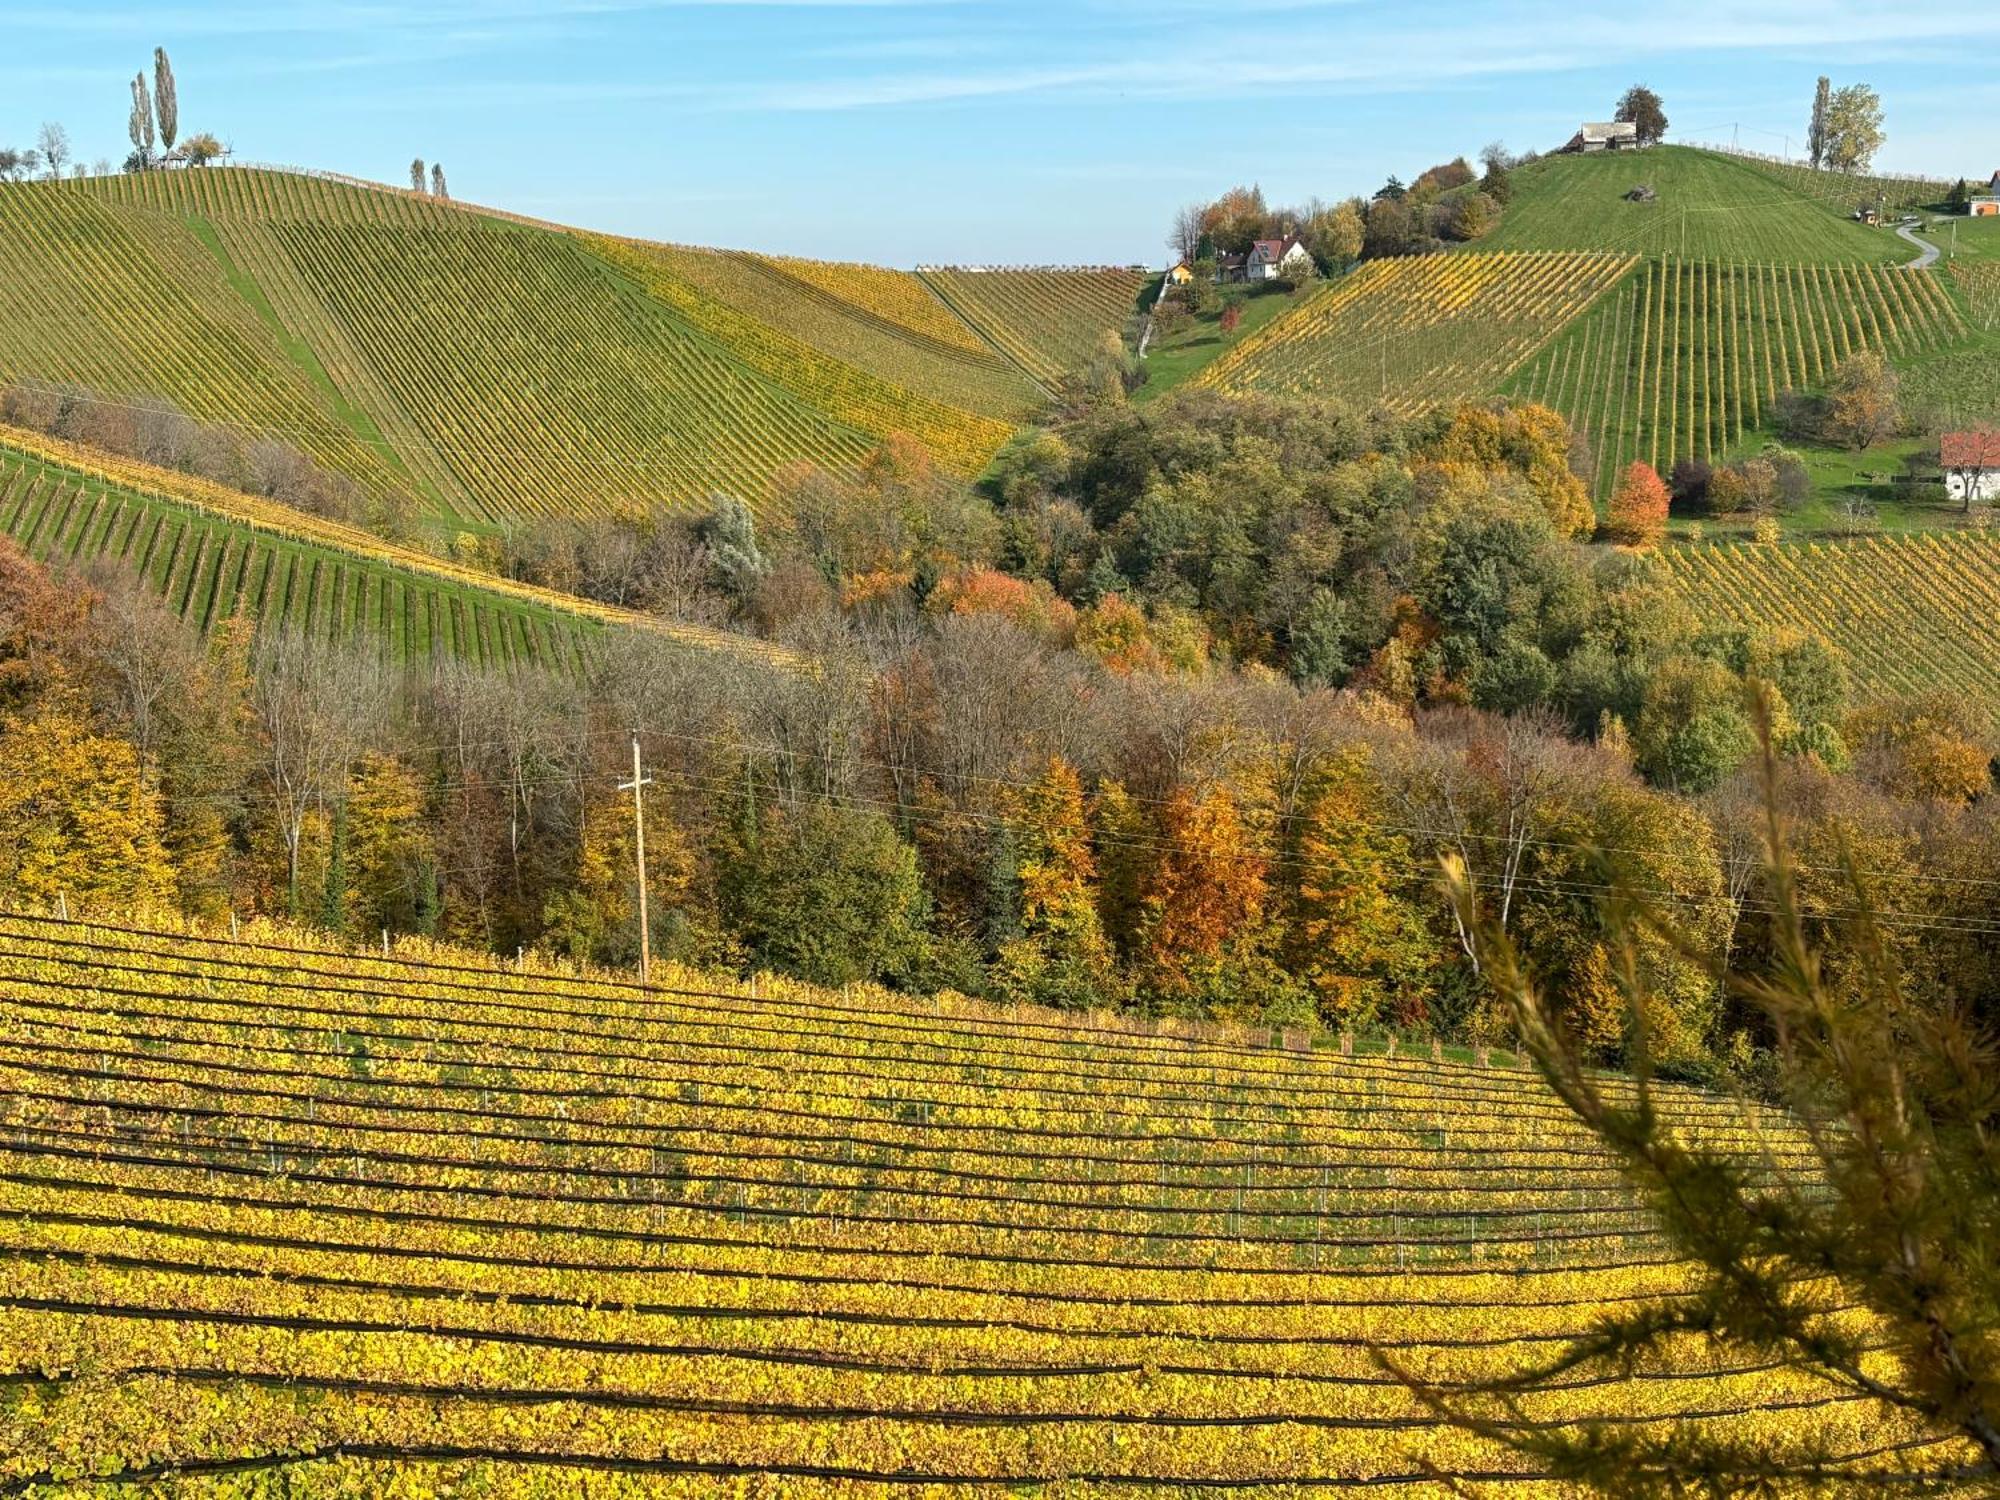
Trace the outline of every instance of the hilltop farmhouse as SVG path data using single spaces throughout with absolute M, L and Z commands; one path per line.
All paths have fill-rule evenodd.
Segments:
M 1614 122 L 1586 122 L 1563 148 L 1566 153 L 1592 153 L 1633 149 L 1640 147 L 1637 123 L 1626 121 Z

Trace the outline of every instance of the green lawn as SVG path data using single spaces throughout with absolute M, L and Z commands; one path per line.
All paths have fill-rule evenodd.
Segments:
M 1692 258 L 1786 264 L 1858 264 L 1908 261 L 1914 252 L 1887 229 L 1867 229 L 1846 216 L 1854 207 L 1843 199 L 1813 197 L 1746 161 L 1684 147 L 1660 146 L 1642 152 L 1545 157 L 1515 171 L 1513 195 L 1497 228 L 1476 246 L 1481 250 L 1606 249 Z M 1639 184 L 1653 188 L 1655 202 L 1630 202 L 1623 196 Z
M 2000 216 L 1973 218 L 1962 215 L 1926 216 L 1924 228 L 1919 231 L 1935 241 L 1946 260 L 2000 260 Z
M 1178 387 L 1249 334 L 1297 304 L 1297 297 L 1280 287 L 1267 283 L 1258 285 L 1240 284 L 1221 287 L 1219 303 L 1207 313 L 1201 314 L 1167 338 L 1154 341 L 1143 364 L 1147 380 L 1135 393 L 1133 400 L 1144 403 Z M 1219 324 L 1224 310 L 1231 305 L 1242 308 L 1241 322 L 1233 334 L 1224 335 Z
M 1931 445 L 1929 436 L 1902 437 L 1861 452 L 1819 445 L 1789 444 L 1803 458 L 1812 477 L 1812 493 L 1802 506 L 1775 516 L 1787 540 L 1824 540 L 1876 534 L 1897 534 L 1982 527 L 1979 517 L 1969 517 L 1958 503 L 1947 499 L 1940 484 L 1905 485 L 1906 461 Z M 1676 513 L 1669 518 L 1668 534 L 1677 540 L 1749 540 L 1759 517 L 1748 513 L 1722 517 Z M 1752 455 L 1774 436 L 1761 432 L 1746 435 L 1738 456 Z

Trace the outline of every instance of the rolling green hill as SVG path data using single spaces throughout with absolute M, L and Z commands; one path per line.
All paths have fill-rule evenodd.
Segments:
M 1914 252 L 1887 229 L 1865 227 L 1848 217 L 1863 198 L 1874 198 L 1873 179 L 1849 179 L 1826 173 L 1787 174 L 1744 159 L 1685 147 L 1661 146 L 1634 153 L 1548 156 L 1520 168 L 1513 175 L 1513 195 L 1497 228 L 1478 244 L 1481 250 L 1593 250 L 1786 264 L 1893 264 L 1909 260 Z M 1641 184 L 1655 190 L 1651 202 L 1629 202 L 1624 195 Z
M 443 529 L 502 527 L 529 518 L 641 504 L 704 508 L 719 491 L 764 508 L 774 474 L 802 461 L 845 472 L 892 433 L 919 437 L 947 470 L 973 476 L 1035 411 L 1051 378 L 1092 352 L 1107 322 L 1103 298 L 1064 297 L 1028 304 L 1034 336 L 1013 336 L 1014 306 L 961 310 L 913 272 L 647 244 L 598 236 L 386 188 L 263 169 L 226 169 L 0 185 L 0 240 L 12 272 L 0 286 L 0 382 L 84 388 L 114 402 L 163 399 L 199 421 L 282 438 L 373 494 L 406 493 Z M 1118 286 L 1128 311 L 1135 287 Z
M 1840 362 L 1861 349 L 1881 351 L 1902 374 L 1907 408 L 1928 426 L 1971 424 L 2000 417 L 2000 283 L 1984 255 L 1986 226 L 1959 223 L 1962 256 L 1922 271 L 1910 268 L 1918 251 L 1887 229 L 1865 227 L 1848 216 L 1863 198 L 1897 208 L 1939 193 L 1934 181 L 1849 177 L 1678 146 L 1637 153 L 1547 157 L 1518 169 L 1500 227 L 1477 243 L 1434 256 L 1368 263 L 1215 351 L 1211 362 L 1177 376 L 1223 389 L 1322 394 L 1409 412 L 1440 403 L 1500 395 L 1554 406 L 1588 439 L 1595 493 L 1606 499 L 1622 466 L 1641 458 L 1665 472 L 1680 458 L 1731 459 L 1770 440 L 1772 405 L 1783 391 L 1818 389 Z M 1656 202 L 1629 202 L 1622 195 L 1641 182 L 1657 190 Z

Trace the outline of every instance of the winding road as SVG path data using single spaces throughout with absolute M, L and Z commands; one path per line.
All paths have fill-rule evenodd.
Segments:
M 1923 270 L 1929 268 L 1939 258 L 1940 250 L 1936 243 L 1917 237 L 1910 225 L 1898 224 L 1895 228 L 1897 235 L 1918 249 L 1919 257 L 1914 261 L 1906 263 L 1903 268 L 1909 270 Z

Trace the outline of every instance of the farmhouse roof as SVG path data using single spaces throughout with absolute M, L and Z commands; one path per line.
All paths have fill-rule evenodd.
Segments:
M 1943 467 L 1949 469 L 2000 469 L 2000 431 L 1969 431 L 1943 433 L 1940 443 L 1940 460 Z
M 1636 138 L 1637 126 L 1635 122 L 1623 121 L 1619 122 L 1584 122 L 1580 133 L 1585 141 L 1601 141 L 1617 138 Z
M 1252 261 L 1280 263 L 1303 243 L 1296 234 L 1288 234 L 1281 239 L 1263 239 L 1254 242 L 1249 257 Z

